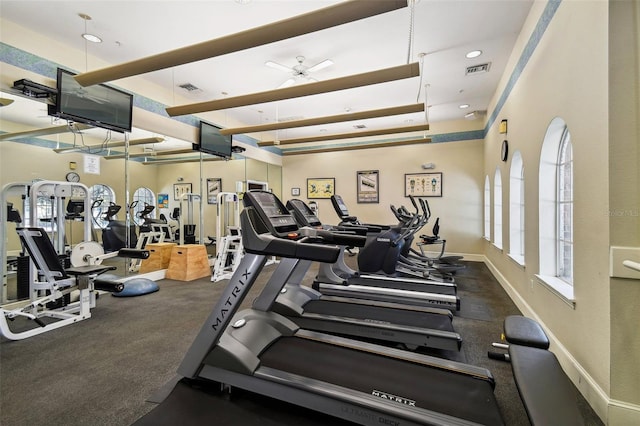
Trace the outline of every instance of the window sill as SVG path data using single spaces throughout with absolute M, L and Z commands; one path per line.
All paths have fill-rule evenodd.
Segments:
M 508 256 L 513 262 L 517 263 L 520 267 L 525 268 L 525 260 L 523 256 L 518 255 L 508 254 Z
M 503 251 L 503 248 L 499 246 L 494 242 L 492 242 L 492 245 L 493 247 L 501 252 Z
M 556 277 L 551 276 L 539 275 L 536 274 L 537 281 L 541 284 L 553 294 L 560 298 L 561 300 L 573 309 L 575 309 L 575 304 L 574 291 L 573 286 Z

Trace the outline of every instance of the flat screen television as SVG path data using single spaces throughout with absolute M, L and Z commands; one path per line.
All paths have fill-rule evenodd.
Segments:
M 72 72 L 58 68 L 57 73 L 57 95 L 54 115 L 61 118 L 83 123 L 123 133 L 131 131 L 132 121 L 133 95 L 106 85 L 101 84 L 84 87 L 77 83 Z
M 232 157 L 232 137 L 229 135 L 221 135 L 219 127 L 210 124 L 200 120 L 199 131 L 199 144 L 193 144 L 193 149 L 199 151 L 228 159 Z

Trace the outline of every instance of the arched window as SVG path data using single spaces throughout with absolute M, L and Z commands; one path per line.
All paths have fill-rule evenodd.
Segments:
M 502 234 L 502 182 L 500 169 L 496 168 L 494 179 L 494 237 L 493 241 L 496 247 L 501 248 L 503 247 Z
M 573 161 L 571 140 L 569 131 L 565 128 L 561 141 L 558 158 L 557 173 L 558 178 L 556 211 L 557 223 L 557 247 L 558 261 L 556 273 L 558 277 L 573 285 L 573 170 Z
M 509 187 L 510 197 L 510 226 L 509 241 L 510 241 L 509 252 L 510 256 L 519 263 L 523 265 L 524 261 L 525 222 L 524 219 L 525 214 L 524 203 L 524 169 L 522 157 L 520 151 L 515 151 L 512 157 L 510 171 L 510 183 Z
M 560 118 L 555 118 L 548 127 L 543 144 L 541 153 L 539 179 L 539 237 L 540 279 L 567 300 L 573 302 L 573 160 L 571 135 L 565 122 Z
M 103 216 L 106 212 L 109 205 L 116 202 L 114 190 L 109 186 L 102 184 L 97 184 L 89 188 L 90 202 L 92 206 L 96 200 L 102 200 L 101 203 L 93 208 L 91 213 L 94 219 L 94 227 L 105 228 L 109 222 L 105 220 L 104 221 Z
M 136 189 L 133 195 L 133 203 L 137 202 L 133 210 L 133 220 L 135 224 L 139 226 L 143 224 L 145 220 L 139 217 L 139 212 L 143 211 L 146 205 L 155 206 L 155 196 L 152 190 L 145 187 L 141 187 Z M 148 216 L 149 218 L 154 219 L 156 218 L 156 213 L 155 208 Z
M 489 177 L 488 174 L 485 178 L 484 191 L 484 237 L 489 241 L 491 236 L 490 233 L 491 222 L 490 207 L 491 209 L 490 202 L 491 202 L 490 197 L 490 186 Z
M 55 218 L 54 219 L 56 209 L 55 202 L 55 198 L 41 195 L 37 195 L 36 210 L 37 208 L 37 223 L 31 224 L 32 219 L 30 202 L 25 203 L 24 208 L 24 223 L 29 223 L 33 226 L 43 228 L 45 231 L 50 232 L 54 230 Z

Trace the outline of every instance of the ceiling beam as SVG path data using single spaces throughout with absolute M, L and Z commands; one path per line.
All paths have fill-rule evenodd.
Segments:
M 292 151 L 283 150 L 283 156 L 321 153 L 330 152 L 354 150 L 400 146 L 427 143 L 431 143 L 431 138 L 422 138 L 418 139 L 390 142 L 376 143 L 342 146 L 329 147 L 313 149 L 298 150 Z
M 279 140 L 277 145 L 275 141 L 270 141 L 258 142 L 258 146 L 262 146 L 285 145 L 332 140 L 383 135 L 420 131 L 425 131 L 429 130 L 429 124 L 420 124 L 422 125 L 409 126 L 383 129 L 336 134 L 331 134 L 327 135 Z
M 277 101 L 282 100 L 353 88 L 419 76 L 420 72 L 419 62 L 359 74 L 306 84 L 233 97 L 165 108 L 169 116 L 177 116 L 231 108 Z
M 145 153 L 139 153 L 129 154 L 129 158 L 149 157 L 166 156 L 170 155 L 179 154 L 193 153 L 195 151 L 190 148 L 188 149 L 171 150 L 161 151 L 154 151 L 150 153 L 149 152 Z M 115 159 L 124 159 L 126 154 L 118 154 L 116 155 L 110 155 L 103 157 L 108 160 Z
M 396 10 L 407 6 L 407 0 L 351 0 L 304 14 L 226 36 L 143 58 L 93 71 L 82 73 L 74 77 L 79 84 L 87 86 L 159 70 L 239 51 L 310 33 Z
M 63 153 L 78 152 L 86 150 L 89 151 L 93 149 L 108 149 L 125 146 L 126 142 L 124 141 L 119 141 L 117 142 L 110 142 L 106 145 L 98 144 L 100 145 L 84 146 L 76 146 L 64 148 L 57 148 L 52 151 L 59 153 Z M 129 141 L 129 146 L 133 146 L 146 144 L 150 144 L 161 143 L 166 139 L 159 137 L 150 137 L 148 138 L 144 138 L 132 140 Z
M 186 159 L 179 159 L 157 160 L 146 160 L 141 164 L 146 165 L 157 165 L 174 164 L 181 163 L 198 162 L 202 159 L 198 158 L 190 158 Z M 205 162 L 214 161 L 224 161 L 224 159 L 220 157 L 206 157 L 201 160 Z
M 421 103 L 373 110 L 328 116 L 306 119 L 272 123 L 260 125 L 223 129 L 220 131 L 223 135 L 242 134 L 282 129 L 334 123 L 389 116 L 413 113 L 424 111 L 425 105 Z
M 50 135 L 71 132 L 75 132 L 92 128 L 94 127 L 84 124 L 76 123 L 72 125 L 67 124 L 58 126 L 35 129 L 11 133 L 5 133 L 0 135 L 0 140 L 12 140 L 24 138 Z

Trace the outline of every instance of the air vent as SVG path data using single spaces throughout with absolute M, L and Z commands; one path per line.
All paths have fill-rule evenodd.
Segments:
M 194 85 L 190 83 L 183 83 L 185 84 L 180 84 L 177 86 L 191 93 L 197 93 L 202 92 L 202 89 L 201 89 Z
M 352 126 L 356 129 L 365 129 L 366 127 L 366 126 L 362 124 L 359 124 Z
M 480 64 L 472 66 L 467 67 L 466 70 L 466 75 L 477 74 L 487 72 L 489 71 L 491 63 L 483 63 L 485 64 Z

